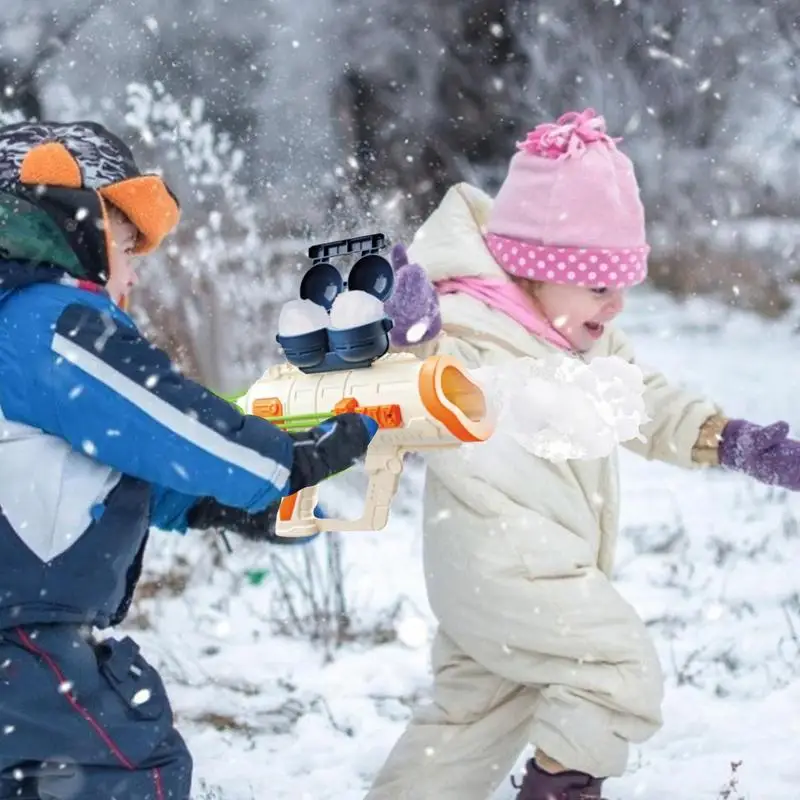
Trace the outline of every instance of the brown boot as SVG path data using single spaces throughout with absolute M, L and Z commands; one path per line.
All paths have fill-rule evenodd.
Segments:
M 603 779 L 594 778 L 582 772 L 570 771 L 555 774 L 551 774 L 541 769 L 533 758 L 526 763 L 526 771 L 521 784 L 517 784 L 514 778 L 511 779 L 513 787 L 519 789 L 516 800 L 603 800 L 601 794 Z

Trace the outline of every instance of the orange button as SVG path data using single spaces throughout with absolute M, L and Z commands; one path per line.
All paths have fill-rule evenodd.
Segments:
M 357 413 L 368 416 L 376 421 L 381 428 L 396 428 L 402 426 L 402 412 L 399 404 L 391 404 L 371 406 L 361 406 L 355 398 L 344 398 L 336 403 L 333 410 L 333 414 L 353 413 Z
M 274 418 L 283 416 L 283 409 L 282 404 L 279 398 L 274 397 L 272 398 L 264 398 L 256 399 L 253 404 L 253 415 L 264 418 Z
M 402 418 L 402 412 L 399 404 L 390 404 L 377 407 L 377 414 L 375 418 L 381 428 L 396 428 L 401 427 L 403 423 Z
M 351 397 L 347 397 L 337 402 L 333 410 L 333 414 L 356 413 L 358 408 L 358 403 L 356 399 Z

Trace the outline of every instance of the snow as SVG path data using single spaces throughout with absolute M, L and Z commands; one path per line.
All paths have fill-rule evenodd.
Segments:
M 419 321 L 410 326 L 406 336 L 408 343 L 415 344 L 422 342 L 422 341 L 429 329 L 432 322 L 432 318 L 424 317 Z
M 324 800 L 359 800 L 404 726 L 411 704 L 429 691 L 427 644 L 435 626 L 424 596 L 418 505 L 422 470 L 416 462 L 408 465 L 387 531 L 343 535 L 344 577 L 330 573 L 324 539 L 307 548 L 268 548 L 231 536 L 232 556 L 214 537 L 192 533 L 185 537 L 155 532 L 146 561 L 145 581 L 126 627 L 163 674 L 176 710 L 177 723 L 194 752 L 197 798 Z M 626 776 L 606 782 L 608 800 L 718 800 L 731 779 L 733 762 L 739 786 L 728 793 L 727 800 L 795 800 L 800 784 L 800 766 L 794 756 L 799 729 L 800 674 L 800 500 L 795 496 L 750 482 L 742 476 L 709 471 L 687 472 L 622 453 L 623 526 L 616 566 L 617 587 L 641 612 L 659 648 L 667 679 L 664 728 L 647 743 L 633 748 Z M 642 361 L 722 402 L 729 414 L 763 422 L 784 418 L 797 430 L 798 340 L 789 323 L 767 323 L 698 301 L 680 307 L 643 289 L 635 291 L 623 318 Z M 288 608 L 279 591 L 281 570 L 292 565 L 302 574 L 304 555 L 314 554 L 319 576 L 318 607 L 327 604 L 340 577 L 353 621 L 347 640 L 338 650 L 327 640 L 312 642 L 277 632 Z M 322 498 L 332 513 L 362 501 L 362 476 L 344 475 L 323 486 Z M 505 780 L 494 800 L 511 800 L 515 793 Z
M 324 307 L 306 299 L 286 301 L 281 308 L 278 324 L 279 335 L 286 337 L 305 334 L 323 329 L 345 330 L 378 321 L 385 317 L 384 305 L 380 300 L 366 292 L 358 290 L 351 290 L 338 295 L 334 300 L 329 313 Z
M 608 456 L 620 442 L 642 438 L 638 427 L 647 421 L 644 399 L 644 377 L 640 368 L 615 356 L 596 359 L 589 364 L 555 354 L 545 359 L 519 359 L 512 364 L 479 368 L 469 372 L 484 392 L 496 418 L 496 431 L 488 442 L 471 446 L 464 455 L 483 459 L 505 437 L 514 438 L 537 456 L 553 461 L 580 458 L 598 458 Z
M 278 334 L 283 337 L 288 337 L 300 335 L 326 329 L 329 325 L 330 321 L 327 311 L 321 306 L 307 299 L 300 299 L 287 301 L 281 308 L 278 324 Z
M 381 300 L 365 291 L 357 290 L 350 290 L 337 296 L 332 305 L 330 316 L 330 327 L 339 330 L 344 330 L 375 322 L 383 319 L 385 315 L 384 306 Z

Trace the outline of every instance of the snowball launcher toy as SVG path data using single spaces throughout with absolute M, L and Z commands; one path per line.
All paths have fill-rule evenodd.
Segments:
M 443 354 L 421 359 L 408 353 L 388 354 L 392 321 L 385 316 L 382 305 L 394 289 L 394 269 L 380 253 L 388 244 L 381 233 L 312 246 L 307 253 L 313 264 L 301 281 L 299 301 L 289 301 L 282 311 L 282 322 L 289 320 L 289 312 L 306 309 L 305 324 L 280 325 L 277 339 L 288 363 L 272 366 L 240 401 L 246 412 L 262 417 L 285 430 L 305 430 L 339 413 L 356 412 L 371 416 L 380 426 L 367 451 L 365 465 L 369 480 L 363 514 L 357 519 L 319 519 L 315 515 L 319 487 L 308 487 L 282 501 L 275 527 L 279 537 L 306 537 L 322 531 L 377 531 L 385 528 L 402 471 L 405 452 L 451 448 L 487 440 L 493 433 L 485 395 L 459 360 Z M 329 259 L 346 256 L 357 257 L 345 281 Z M 350 310 L 349 320 L 342 315 Z

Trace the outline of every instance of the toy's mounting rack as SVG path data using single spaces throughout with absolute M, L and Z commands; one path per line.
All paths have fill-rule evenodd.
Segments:
M 312 302 L 330 312 L 336 299 L 345 291 L 361 291 L 384 303 L 395 287 L 393 266 L 378 252 L 389 246 L 386 237 L 381 232 L 356 237 L 313 245 L 308 250 L 308 257 L 314 263 L 306 272 L 300 283 L 300 299 Z M 381 318 L 347 328 L 326 327 L 296 335 L 278 336 L 277 340 L 289 362 L 307 374 L 366 368 L 388 351 L 390 345 L 388 334 L 393 324 L 391 319 L 385 315 Z M 338 268 L 330 262 L 334 257 L 355 256 L 356 263 L 349 269 L 346 281 Z
M 367 255 L 376 254 L 386 247 L 386 236 L 381 233 L 368 235 L 313 245 L 308 249 L 308 256 L 315 264 L 326 261 L 330 258 L 355 254 L 360 255 Z

